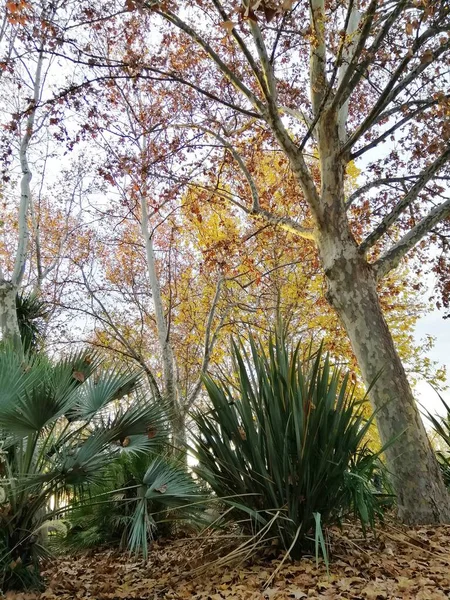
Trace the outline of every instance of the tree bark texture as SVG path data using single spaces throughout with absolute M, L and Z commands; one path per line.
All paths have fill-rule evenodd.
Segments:
M 385 454 L 388 467 L 397 498 L 399 516 L 406 523 L 435 523 L 448 522 L 450 515 L 448 493 L 442 480 L 439 468 L 429 441 L 405 372 L 383 314 L 378 297 L 376 282 L 370 267 L 359 254 L 356 247 L 349 242 L 333 260 L 331 265 L 326 271 L 328 286 L 328 299 L 338 314 L 346 330 L 363 375 L 367 387 L 372 386 L 369 395 L 373 407 L 377 412 L 377 424 L 383 445 L 388 445 Z
M 4 280 L 0 282 L 0 327 L 3 340 L 10 340 L 14 343 L 20 343 L 20 334 L 17 317 L 16 304 L 17 287 L 10 282 Z

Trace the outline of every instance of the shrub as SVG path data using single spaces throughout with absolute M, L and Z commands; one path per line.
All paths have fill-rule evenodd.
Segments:
M 441 449 L 436 452 L 437 459 L 441 469 L 444 481 L 447 487 L 450 487 L 450 407 L 444 399 L 438 394 L 446 413 L 444 416 L 435 416 L 425 410 L 425 414 L 430 421 L 434 430 L 436 433 L 440 442 Z
M 233 344 L 233 361 L 238 384 L 232 385 L 206 377 L 205 384 L 212 406 L 209 413 L 196 412 L 194 417 L 200 431 L 196 439 L 196 452 L 199 464 L 196 470 L 217 495 L 234 507 L 234 516 L 247 516 L 253 528 L 262 529 L 272 520 L 271 531 L 295 554 L 301 552 L 319 514 L 325 526 L 336 522 L 349 513 L 354 513 L 364 526 L 373 524 L 380 507 L 371 482 L 381 466 L 378 453 L 373 453 L 364 440 L 373 419 L 365 420 L 362 413 L 364 407 L 355 398 L 348 374 L 333 366 L 328 355 L 324 357 L 320 351 L 302 361 L 299 356 L 300 347 L 290 351 L 283 336 L 278 335 L 270 343 L 266 354 L 261 343 L 251 337 L 249 354 L 242 343 Z
M 132 454 L 148 451 L 163 438 L 166 419 L 163 409 L 145 398 L 140 383 L 140 376 L 137 372 L 99 371 L 99 357 L 93 353 L 82 352 L 54 363 L 41 354 L 27 357 L 5 347 L 0 353 L 0 589 L 23 587 L 38 578 L 40 557 L 46 552 L 44 534 L 47 522 L 60 514 L 73 491 L 100 480 L 106 467 L 119 454 Z M 126 407 L 117 406 L 117 401 L 133 391 L 133 399 Z
M 173 524 L 194 523 L 199 522 L 199 514 L 204 508 L 201 501 L 203 497 L 197 485 L 184 466 L 162 455 L 163 449 L 156 453 L 121 456 L 110 465 L 101 482 L 82 491 L 68 516 L 70 528 L 64 545 L 73 550 L 104 545 L 113 545 L 147 556 L 148 545 L 156 536 L 170 532 Z
M 16 311 L 20 335 L 23 347 L 26 352 L 36 352 L 42 348 L 44 340 L 45 323 L 48 317 L 50 310 L 49 305 L 37 295 L 34 293 L 27 294 L 22 292 L 16 296 Z

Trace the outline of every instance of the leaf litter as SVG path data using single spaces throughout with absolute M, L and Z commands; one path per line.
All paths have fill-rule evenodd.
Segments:
M 353 600 L 448 600 L 450 596 L 450 526 L 408 528 L 400 525 L 387 524 L 373 536 L 364 537 L 354 524 L 331 530 L 328 535 L 331 550 L 329 573 L 324 562 L 309 556 L 293 561 L 280 554 L 273 559 L 273 548 L 269 551 L 262 549 L 248 561 L 227 565 L 223 558 L 228 554 L 233 558 L 233 547 L 238 545 L 234 536 L 212 533 L 206 538 L 193 537 L 163 540 L 154 543 L 147 561 L 139 560 L 127 554 L 109 550 L 88 552 L 76 557 L 64 556 L 46 564 L 43 571 L 46 588 L 44 592 L 7 592 L 5 600 L 254 600 L 301 600 L 307 598 L 326 600 L 342 599 Z

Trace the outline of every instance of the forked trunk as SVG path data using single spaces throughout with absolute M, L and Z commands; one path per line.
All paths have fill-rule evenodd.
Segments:
M 399 516 L 406 523 L 427 524 L 448 522 L 450 515 L 448 493 L 442 480 L 441 474 L 413 396 L 404 368 L 395 348 L 394 343 L 381 309 L 377 293 L 376 282 L 370 267 L 359 254 L 355 245 L 350 241 L 338 252 L 334 251 L 334 258 L 326 270 L 329 291 L 328 296 L 330 302 L 337 312 L 347 332 L 367 386 L 372 385 L 370 400 L 377 413 L 377 424 L 383 445 L 397 439 L 386 451 L 387 464 L 397 496 Z

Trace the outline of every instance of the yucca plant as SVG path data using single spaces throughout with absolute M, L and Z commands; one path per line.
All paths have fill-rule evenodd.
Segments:
M 170 532 L 174 524 L 199 524 L 204 507 L 202 501 L 204 496 L 196 483 L 183 465 L 177 463 L 166 455 L 163 447 L 156 452 L 134 455 L 123 455 L 111 463 L 100 483 L 84 490 L 78 495 L 68 516 L 70 528 L 64 542 L 64 547 L 74 550 L 105 545 L 111 545 L 147 556 L 149 542 L 159 535 Z
M 430 420 L 431 424 L 441 443 L 442 449 L 438 450 L 436 453 L 437 458 L 446 486 L 450 488 L 450 406 L 439 393 L 438 395 L 445 410 L 445 415 L 441 416 L 431 414 L 429 411 L 425 410 L 425 416 Z
M 122 453 L 130 454 L 150 451 L 164 434 L 166 419 L 163 408 L 146 398 L 139 373 L 115 371 L 100 372 L 100 358 L 94 353 L 81 352 L 53 363 L 43 355 L 26 356 L 4 346 L 0 351 L 0 437 L 1 443 L 0 472 L 0 590 L 25 585 L 38 575 L 39 559 L 46 551 L 43 536 L 47 521 L 60 515 L 74 490 L 99 481 L 110 461 Z M 132 400 L 126 403 L 117 402 L 133 392 Z
M 248 353 L 243 343 L 234 343 L 232 355 L 237 382 L 233 385 L 206 377 L 205 384 L 212 406 L 208 413 L 196 412 L 194 416 L 200 432 L 196 438 L 196 452 L 199 464 L 196 470 L 218 496 L 234 507 L 235 516 L 248 518 L 253 528 L 262 529 L 272 520 L 271 531 L 291 553 L 297 554 L 304 548 L 306 539 L 312 531 L 319 515 L 324 526 L 334 523 L 349 513 L 354 513 L 364 525 L 373 525 L 379 506 L 371 481 L 381 465 L 378 452 L 372 452 L 364 440 L 373 420 L 363 417 L 363 406 L 355 397 L 349 374 L 332 365 L 329 356 L 319 351 L 300 360 L 300 346 L 290 350 L 282 334 L 278 334 L 269 343 L 267 352 L 259 341 L 250 336 Z

